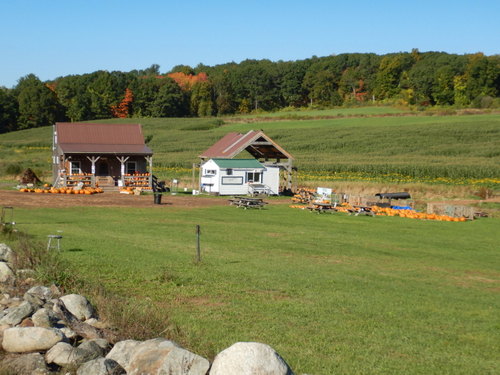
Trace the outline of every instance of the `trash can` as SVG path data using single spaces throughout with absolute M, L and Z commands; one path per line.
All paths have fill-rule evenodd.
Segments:
M 154 204 L 161 204 L 162 194 L 160 193 L 154 193 Z

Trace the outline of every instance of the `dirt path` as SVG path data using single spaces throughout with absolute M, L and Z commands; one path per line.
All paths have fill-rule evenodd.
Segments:
M 154 204 L 154 199 L 152 195 L 143 195 L 137 196 L 133 195 L 121 194 L 117 192 L 108 192 L 90 195 L 54 194 L 26 193 L 15 190 L 0 190 L 0 207 L 7 206 L 26 208 L 37 208 L 41 207 L 60 208 L 80 206 L 109 207 L 173 207 L 196 208 L 228 205 L 228 200 L 230 197 L 194 196 L 185 194 L 173 195 L 168 194 L 163 196 L 161 205 Z M 278 200 L 269 200 L 268 204 L 290 204 L 290 199 Z
M 145 207 L 160 206 L 154 204 L 154 199 L 152 195 L 144 195 L 138 196 L 122 194 L 115 192 L 106 192 L 101 194 L 81 195 L 25 193 L 12 190 L 0 190 L 0 206 L 7 206 L 27 208 L 36 208 L 43 207 L 60 208 L 80 206 L 109 207 Z M 174 196 L 166 195 L 162 197 L 162 207 L 176 207 L 195 208 L 222 205 L 227 205 L 228 203 L 226 199 L 202 196 L 178 195 Z

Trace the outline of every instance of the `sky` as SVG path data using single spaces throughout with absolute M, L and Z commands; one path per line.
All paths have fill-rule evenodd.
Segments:
M 181 1 L 159 0 L 0 0 L 0 85 L 12 89 L 20 78 L 32 73 L 43 81 L 51 80 L 61 76 L 83 74 L 101 70 L 128 72 L 135 69 L 144 69 L 154 64 L 160 65 L 160 72 L 165 73 L 177 65 L 189 65 L 194 67 L 200 63 L 211 66 L 234 61 L 238 63 L 246 59 L 293 60 L 355 52 L 382 54 L 409 51 L 415 48 L 421 51 L 440 51 L 459 54 L 482 52 L 487 55 L 500 54 L 500 0 L 432 0 L 370 0 L 343 1 L 331 0 L 231 0 L 187 0 Z

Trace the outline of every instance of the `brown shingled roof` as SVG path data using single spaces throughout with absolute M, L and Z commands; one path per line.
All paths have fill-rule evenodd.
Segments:
M 234 132 L 229 133 L 205 151 L 199 157 L 204 159 L 211 158 L 233 158 L 244 150 L 248 151 L 253 156 L 256 158 L 269 158 L 292 159 L 294 158 L 270 138 L 261 131 L 251 130 L 245 134 L 242 134 Z
M 131 154 L 152 155 L 153 153 L 151 149 L 145 145 L 142 129 L 140 124 L 110 124 L 88 123 L 56 123 L 57 142 L 59 146 L 64 153 L 92 153 Z

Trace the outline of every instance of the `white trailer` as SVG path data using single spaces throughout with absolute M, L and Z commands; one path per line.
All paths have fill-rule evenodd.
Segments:
M 213 158 L 201 165 L 200 191 L 222 195 L 244 195 L 260 193 L 264 193 L 270 195 L 277 195 L 279 192 L 279 167 L 265 166 L 256 159 L 233 159 Z

